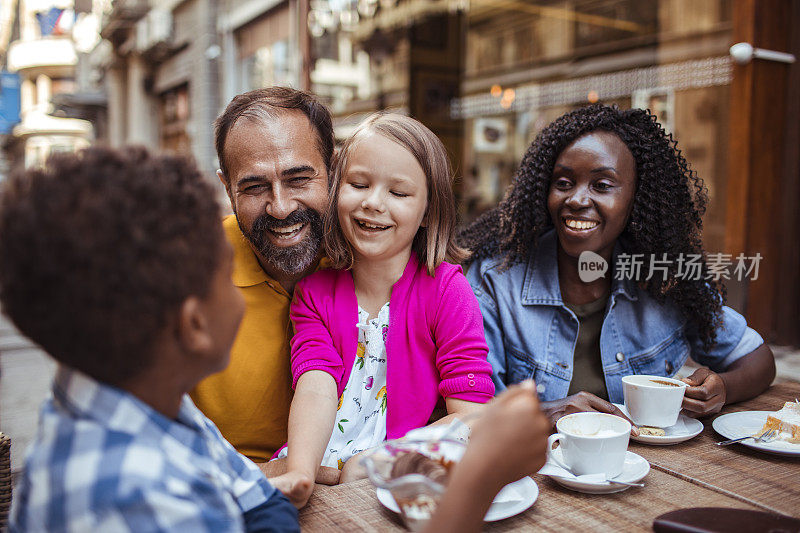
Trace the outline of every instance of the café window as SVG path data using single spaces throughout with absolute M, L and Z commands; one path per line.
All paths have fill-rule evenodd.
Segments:
M 182 85 L 161 94 L 159 109 L 160 135 L 161 149 L 170 152 L 180 154 L 191 154 L 190 139 L 187 132 L 187 126 L 190 114 L 189 90 L 187 85 Z
M 658 29 L 659 11 L 659 2 L 643 2 L 639 0 L 600 0 L 580 3 L 575 7 L 574 19 L 575 23 L 575 49 L 581 49 L 592 50 L 596 52 L 623 46 L 632 40 L 636 41 L 640 38 L 655 35 Z
M 242 61 L 241 80 L 243 90 L 248 90 L 275 85 L 291 85 L 291 75 L 289 63 L 288 41 L 279 41 L 269 46 L 265 46 L 258 49 L 253 54 Z
M 340 49 L 339 38 L 339 33 L 335 31 L 325 31 L 320 37 L 312 39 L 312 56 L 316 59 L 327 59 L 339 62 L 340 58 L 339 47 Z
M 272 10 L 237 30 L 235 36 L 239 60 L 238 83 L 240 92 L 273 85 L 291 85 L 295 83 L 291 67 L 293 59 L 289 29 L 291 25 L 289 4 Z

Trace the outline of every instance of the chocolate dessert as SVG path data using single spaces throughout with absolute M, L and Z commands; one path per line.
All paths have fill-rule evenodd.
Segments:
M 404 452 L 399 454 L 396 458 L 392 468 L 391 475 L 392 479 L 400 477 L 404 475 L 415 473 L 420 474 L 442 485 L 446 485 L 449 473 L 449 470 L 453 463 L 444 459 L 434 459 L 417 452 Z

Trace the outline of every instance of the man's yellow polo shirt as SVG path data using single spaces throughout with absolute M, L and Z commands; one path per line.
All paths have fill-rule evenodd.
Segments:
M 257 462 L 266 461 L 287 441 L 288 414 L 292 396 L 290 364 L 290 344 L 291 328 L 289 318 L 290 296 L 280 284 L 269 277 L 260 266 L 248 242 L 241 232 L 233 214 L 223 220 L 224 231 L 234 250 L 233 282 L 240 290 L 246 302 L 245 313 L 231 351 L 230 362 L 226 369 L 201 381 L 190 394 L 199 409 L 215 423 L 225 438 L 241 453 Z

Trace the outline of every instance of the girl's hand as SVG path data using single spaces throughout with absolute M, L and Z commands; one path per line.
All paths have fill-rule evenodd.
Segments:
M 631 434 L 635 436 L 638 435 L 638 429 L 628 417 L 624 415 L 622 411 L 611 403 L 585 391 L 582 391 L 563 399 L 547 402 L 542 402 L 542 409 L 549 419 L 553 427 L 561 417 L 578 412 L 600 412 L 610 414 L 621 417 L 631 422 Z
M 720 375 L 705 367 L 701 367 L 690 376 L 682 380 L 690 386 L 686 388 L 682 406 L 688 416 L 696 418 L 705 416 L 719 412 L 726 403 L 726 384 Z
M 290 471 L 275 478 L 269 478 L 270 483 L 287 497 L 292 504 L 299 509 L 306 505 L 314 489 L 314 481 L 307 475 L 297 471 Z

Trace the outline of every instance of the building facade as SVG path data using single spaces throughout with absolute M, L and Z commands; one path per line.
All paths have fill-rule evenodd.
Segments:
M 368 66 L 366 53 L 354 54 L 347 39 L 340 39 L 335 46 L 321 48 L 327 56 L 312 62 L 315 43 L 308 29 L 308 0 L 167 0 L 156 2 L 145 0 L 115 0 L 103 23 L 101 33 L 105 41 L 95 51 L 92 68 L 103 81 L 107 97 L 108 126 L 106 140 L 113 146 L 136 143 L 161 150 L 192 155 L 211 180 L 218 166 L 213 144 L 213 121 L 235 95 L 249 90 L 272 85 L 284 85 L 317 90 L 332 103 L 363 86 Z
M 115 0 L 103 21 L 101 35 L 110 44 L 106 56 L 98 65 L 107 94 L 108 130 L 107 140 L 111 145 L 138 144 L 151 148 L 192 155 L 204 171 L 213 173 L 214 158 L 208 147 L 213 146 L 211 125 L 216 115 L 219 100 L 218 73 L 219 49 L 215 24 L 216 16 L 216 1 L 202 0 L 149 2 L 145 0 Z
M 67 117 L 53 106 L 52 97 L 74 92 L 78 49 L 93 47 L 97 40 L 97 18 L 91 1 L 75 4 L 70 0 L 19 0 L 9 17 L 4 17 L 5 30 L 12 36 L 5 59 L 6 69 L 20 77 L 20 121 L 5 140 L 5 149 L 11 167 L 41 165 L 51 153 L 62 151 L 72 151 L 89 145 L 93 138 L 92 124 L 85 120 Z M 75 37 L 77 30 L 90 36 L 89 41 Z
M 420 119 L 442 138 L 450 152 L 461 182 L 456 184 L 464 221 L 469 221 L 498 202 L 506 190 L 528 146 L 545 125 L 568 110 L 594 102 L 650 109 L 676 138 L 683 153 L 708 188 L 710 201 L 704 220 L 703 244 L 711 254 L 764 256 L 759 280 L 727 279 L 729 303 L 744 313 L 769 341 L 800 344 L 797 321 L 800 316 L 800 260 L 797 205 L 800 200 L 798 65 L 756 59 L 738 66 L 730 57 L 729 46 L 744 41 L 757 47 L 800 55 L 800 4 L 786 0 L 705 0 L 554 0 L 532 1 L 508 0 L 374 0 L 372 12 L 363 12 L 358 2 L 358 21 L 350 35 L 370 55 L 374 77 L 369 97 L 346 102 L 336 121 L 340 126 L 370 110 L 389 106 Z M 460 35 L 455 50 L 448 45 L 451 28 Z
M 507 188 L 527 147 L 544 126 L 567 110 L 593 102 L 650 109 L 679 142 L 685 156 L 709 189 L 710 202 L 704 221 L 704 244 L 710 252 L 764 256 L 763 278 L 752 284 L 729 281 L 730 303 L 749 314 L 767 339 L 800 344 L 796 322 L 800 312 L 800 257 L 797 207 L 800 197 L 798 142 L 798 66 L 755 60 L 739 66 L 730 59 L 729 46 L 742 40 L 769 49 L 799 54 L 800 3 L 783 0 L 538 0 L 108 0 L 103 12 L 100 43 L 87 53 L 47 54 L 49 66 L 7 55 L 23 79 L 24 120 L 15 131 L 32 162 L 47 152 L 32 138 L 27 124 L 50 109 L 50 93 L 64 92 L 64 72 L 75 72 L 75 55 L 80 58 L 73 98 L 55 97 L 61 110 L 78 109 L 95 124 L 95 137 L 113 145 L 132 143 L 192 155 L 212 182 L 217 165 L 211 123 L 235 94 L 270 85 L 289 85 L 315 92 L 333 111 L 337 139 L 345 138 L 367 114 L 384 108 L 419 118 L 443 140 L 455 166 L 462 219 L 466 222 L 497 203 Z M 58 136 L 40 124 L 57 150 L 66 137 L 76 146 L 93 135 L 83 128 Z M 777 217 L 780 223 L 771 226 L 762 221 Z M 18 0 L 21 6 L 46 1 Z

